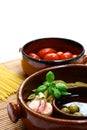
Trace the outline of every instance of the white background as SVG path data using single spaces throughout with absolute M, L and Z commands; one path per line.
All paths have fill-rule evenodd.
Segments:
M 68 38 L 79 42 L 84 45 L 86 51 L 87 45 L 87 0 L 0 0 L 0 62 L 5 62 L 14 59 L 18 58 L 22 55 L 19 52 L 19 48 L 23 46 L 26 43 L 32 40 L 45 37 L 59 37 Z

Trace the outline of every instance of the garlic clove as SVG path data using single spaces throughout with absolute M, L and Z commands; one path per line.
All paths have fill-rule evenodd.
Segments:
M 40 100 L 32 100 L 29 104 L 29 108 L 33 109 L 31 110 L 37 111 L 40 105 Z
M 53 108 L 51 104 L 47 102 L 43 102 L 43 104 L 42 102 L 38 109 L 38 113 L 40 113 L 44 115 L 49 116 L 52 114 L 53 110 Z

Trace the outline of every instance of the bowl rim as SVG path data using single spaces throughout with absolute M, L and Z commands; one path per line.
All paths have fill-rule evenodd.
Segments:
M 56 63 L 54 64 L 59 64 L 61 62 L 63 64 L 67 62 L 71 62 L 72 61 L 73 62 L 77 60 L 82 56 L 84 55 L 85 51 L 84 46 L 80 43 L 74 40 L 66 38 L 54 37 L 49 37 L 47 38 L 41 38 L 33 40 L 27 43 L 21 48 L 21 52 L 23 56 L 26 60 L 30 60 L 40 63 L 52 64 Z M 31 43 L 41 40 L 46 40 L 47 39 L 53 39 L 66 40 L 72 42 L 74 43 L 72 44 L 77 44 L 82 48 L 82 52 L 76 57 L 64 60 L 50 60 L 36 59 L 29 56 L 24 52 L 24 48 L 29 44 L 33 44 Z
M 22 96 L 22 92 L 23 88 L 27 85 L 28 80 L 32 79 L 33 77 L 44 72 L 45 71 L 50 71 L 48 70 L 52 69 L 50 70 L 63 67 L 70 67 L 74 66 L 79 67 L 87 68 L 87 66 L 86 65 L 78 64 L 70 64 L 66 65 L 63 65 L 50 67 L 46 68 L 34 73 L 26 78 L 23 82 L 19 88 L 18 92 L 17 93 L 17 99 L 19 104 L 22 105 L 23 110 L 25 111 L 25 110 L 29 113 L 30 113 L 34 116 L 40 118 L 38 119 L 43 119 L 44 121 L 44 119 L 48 121 L 54 122 L 62 124 L 64 123 L 67 124 L 72 124 L 70 123 L 78 125 L 82 123 L 82 124 L 87 123 L 87 119 L 82 119 L 84 120 L 79 119 L 81 120 L 73 119 L 75 120 L 71 119 L 73 120 L 67 119 L 55 118 L 46 116 L 44 115 L 38 114 L 40 113 L 35 112 L 28 107 L 24 101 Z

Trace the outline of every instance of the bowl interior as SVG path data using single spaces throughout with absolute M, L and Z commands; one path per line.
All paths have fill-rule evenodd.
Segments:
M 47 68 L 53 66 L 60 65 L 76 63 L 81 63 L 83 60 L 83 58 L 85 51 L 84 47 L 79 43 L 75 41 L 69 39 L 61 38 L 41 38 L 43 39 L 39 39 L 29 42 L 22 47 L 21 51 L 22 55 L 22 59 L 21 61 L 22 67 L 25 73 L 25 74 L 30 75 L 42 69 Z M 32 53 L 38 54 L 36 53 L 42 49 L 44 48 L 52 48 L 59 52 L 61 51 L 63 52 L 67 52 L 67 51 L 77 55 L 78 56 L 70 58 L 63 60 L 46 60 L 39 58 L 41 59 L 31 58 L 33 57 L 29 56 L 29 53 L 34 52 Z
M 26 92 L 27 94 L 28 92 L 28 96 L 31 92 L 33 88 L 34 89 L 38 87 L 38 86 L 42 84 L 43 81 L 44 83 L 45 79 L 46 73 L 51 70 L 55 75 L 55 80 L 63 80 L 63 81 L 71 83 L 79 81 L 82 82 L 87 83 L 87 66 L 83 65 L 79 65 L 69 64 L 70 65 L 65 65 L 57 66 L 46 68 L 35 73 L 28 77 L 24 82 L 24 85 L 23 83 L 21 87 L 22 87 L 21 91 L 22 89 L 22 95 L 20 95 L 24 97 L 24 94 L 26 94 L 26 98 L 27 96 Z
M 31 42 L 25 45 L 24 48 L 23 47 L 25 53 L 27 54 L 27 53 L 32 51 L 36 53 L 38 51 L 43 48 L 47 47 L 51 47 L 52 48 L 57 49 L 57 51 L 65 51 L 63 52 L 68 51 L 69 51 L 73 53 L 74 54 L 75 53 L 79 55 L 83 50 L 83 48 L 81 44 L 74 41 L 68 39 L 58 38 L 45 38 L 43 39 L 39 39 Z
M 28 52 L 33 52 L 37 54 L 37 52 L 41 49 L 46 48 L 50 48 L 48 47 L 53 48 L 57 51 L 61 51 L 65 52 L 68 51 L 72 53 L 73 54 L 79 55 L 76 57 L 71 59 L 77 59 L 83 55 L 84 53 L 84 47 L 79 43 L 75 41 L 69 39 L 59 38 L 42 38 L 44 39 L 40 39 L 29 42 L 30 43 L 25 44 L 22 50 L 22 52 L 23 56 L 27 58 L 28 60 L 29 58 L 32 59 L 28 54 L 30 53 Z M 38 60 L 36 58 L 36 61 L 42 62 L 43 60 L 44 59 Z M 59 61 L 58 59 L 57 61 Z M 46 61 L 47 63 L 47 60 Z
M 60 118 L 73 119 L 80 119 L 78 120 L 83 119 L 87 119 L 87 93 L 86 95 L 87 90 L 87 86 L 83 87 L 85 86 L 78 86 L 80 87 L 76 87 L 68 88 L 68 92 L 69 92 L 72 94 L 68 96 L 64 96 L 62 97 L 58 100 L 55 99 L 53 102 L 53 104 L 54 108 L 57 113 L 58 114 L 62 117 Z M 68 110 L 70 109 L 72 113 L 67 113 L 63 111 L 63 109 Z M 80 115 L 79 115 L 72 114 L 76 111 L 77 114 L 78 114 L 79 111 Z M 75 105 L 72 105 L 73 104 Z M 70 106 L 71 105 L 73 106 Z M 69 109 L 66 109 L 67 108 Z

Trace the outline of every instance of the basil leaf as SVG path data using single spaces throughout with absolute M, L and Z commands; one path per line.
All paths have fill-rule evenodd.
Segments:
M 72 94 L 66 91 L 62 91 L 61 94 L 61 95 L 68 96 L 66 95 L 70 95 Z
M 54 81 L 55 77 L 54 73 L 51 71 L 49 71 L 46 75 L 46 81 L 50 82 Z
M 57 83 L 56 85 L 55 83 L 55 86 L 58 90 L 62 92 L 62 91 L 66 91 L 67 90 L 67 86 L 65 84 L 61 83 Z
M 44 85 L 42 85 L 38 87 L 35 92 L 37 95 L 39 92 L 43 92 L 48 88 Z
M 49 86 L 48 89 L 48 94 L 51 95 L 53 94 L 53 91 L 51 86 Z
M 43 86 L 44 85 L 48 87 L 50 86 L 50 83 L 48 81 L 44 81 L 46 82 L 43 82 Z
M 53 96 L 58 99 L 61 97 L 61 93 L 58 89 L 54 88 Z

